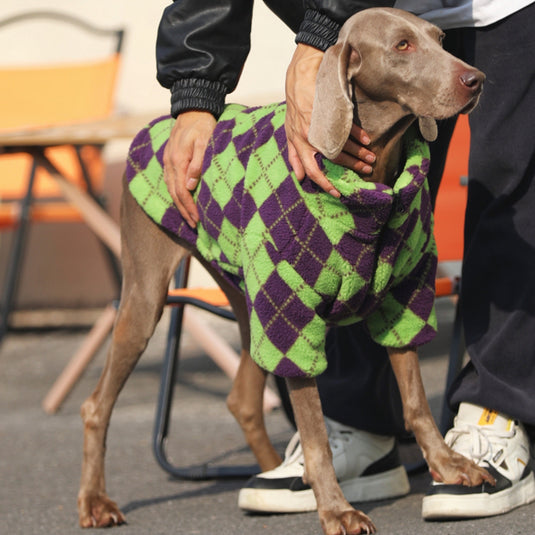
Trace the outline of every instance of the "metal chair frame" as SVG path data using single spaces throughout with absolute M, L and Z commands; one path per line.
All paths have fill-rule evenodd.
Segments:
M 259 467 L 255 465 L 221 466 L 212 466 L 207 463 L 186 467 L 178 467 L 170 460 L 166 450 L 166 445 L 169 433 L 171 414 L 179 360 L 179 350 L 181 338 L 184 307 L 187 304 L 215 314 L 220 317 L 233 321 L 236 319 L 233 313 L 226 308 L 215 306 L 202 300 L 185 296 L 171 296 L 167 297 L 167 305 L 174 305 L 171 314 L 166 349 L 163 362 L 153 437 L 153 451 L 158 463 L 162 468 L 173 476 L 181 479 L 192 480 L 220 479 L 225 478 L 245 478 L 259 472 Z M 176 288 L 186 288 L 191 260 L 187 258 L 180 265 L 175 277 Z

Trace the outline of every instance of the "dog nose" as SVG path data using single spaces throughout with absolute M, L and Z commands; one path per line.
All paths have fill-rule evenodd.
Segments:
M 485 75 L 480 71 L 476 70 L 472 70 L 463 72 L 460 76 L 460 80 L 463 85 L 467 88 L 476 93 L 481 87 L 485 79 Z

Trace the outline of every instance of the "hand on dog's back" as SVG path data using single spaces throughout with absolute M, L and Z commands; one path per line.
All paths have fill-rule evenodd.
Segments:
M 196 189 L 200 176 L 205 151 L 216 124 L 214 116 L 208 112 L 193 110 L 184 112 L 178 116 L 164 151 L 164 179 L 170 194 L 181 215 L 191 227 L 195 227 L 199 219 L 198 211 L 191 193 Z

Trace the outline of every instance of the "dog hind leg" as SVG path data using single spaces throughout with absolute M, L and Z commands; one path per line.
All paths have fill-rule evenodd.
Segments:
M 107 431 L 113 407 L 122 388 L 146 346 L 162 313 L 169 282 L 185 251 L 148 219 L 127 192 L 123 195 L 121 208 L 123 280 L 121 301 L 109 351 L 104 368 L 95 390 L 83 404 L 81 410 L 84 427 L 84 442 L 81 483 L 78 498 L 79 523 L 83 527 L 105 527 L 123 523 L 125 518 L 115 503 L 105 493 L 104 461 Z
M 267 373 L 259 367 L 252 359 L 247 349 L 242 349 L 240 364 L 231 390 L 227 398 L 227 406 L 238 422 L 249 446 L 256 458 L 262 472 L 273 469 L 280 465 L 282 459 L 273 446 L 268 436 L 265 426 L 263 411 L 263 396 Z

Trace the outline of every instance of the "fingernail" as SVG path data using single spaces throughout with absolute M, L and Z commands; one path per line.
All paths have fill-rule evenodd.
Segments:
M 364 166 L 362 170 L 363 173 L 367 174 L 371 174 L 373 170 L 371 166 Z
M 334 188 L 330 190 L 329 189 L 329 194 L 336 198 L 338 198 L 340 197 L 340 193 L 335 189 Z
M 361 140 L 363 144 L 368 145 L 370 142 L 371 141 L 369 137 L 365 135 L 366 136 L 363 136 Z
M 197 185 L 199 179 L 191 177 L 187 180 L 186 184 L 186 188 L 189 189 L 195 189 Z
M 366 154 L 365 160 L 369 163 L 374 163 L 376 159 L 375 155 L 369 154 L 367 156 Z

